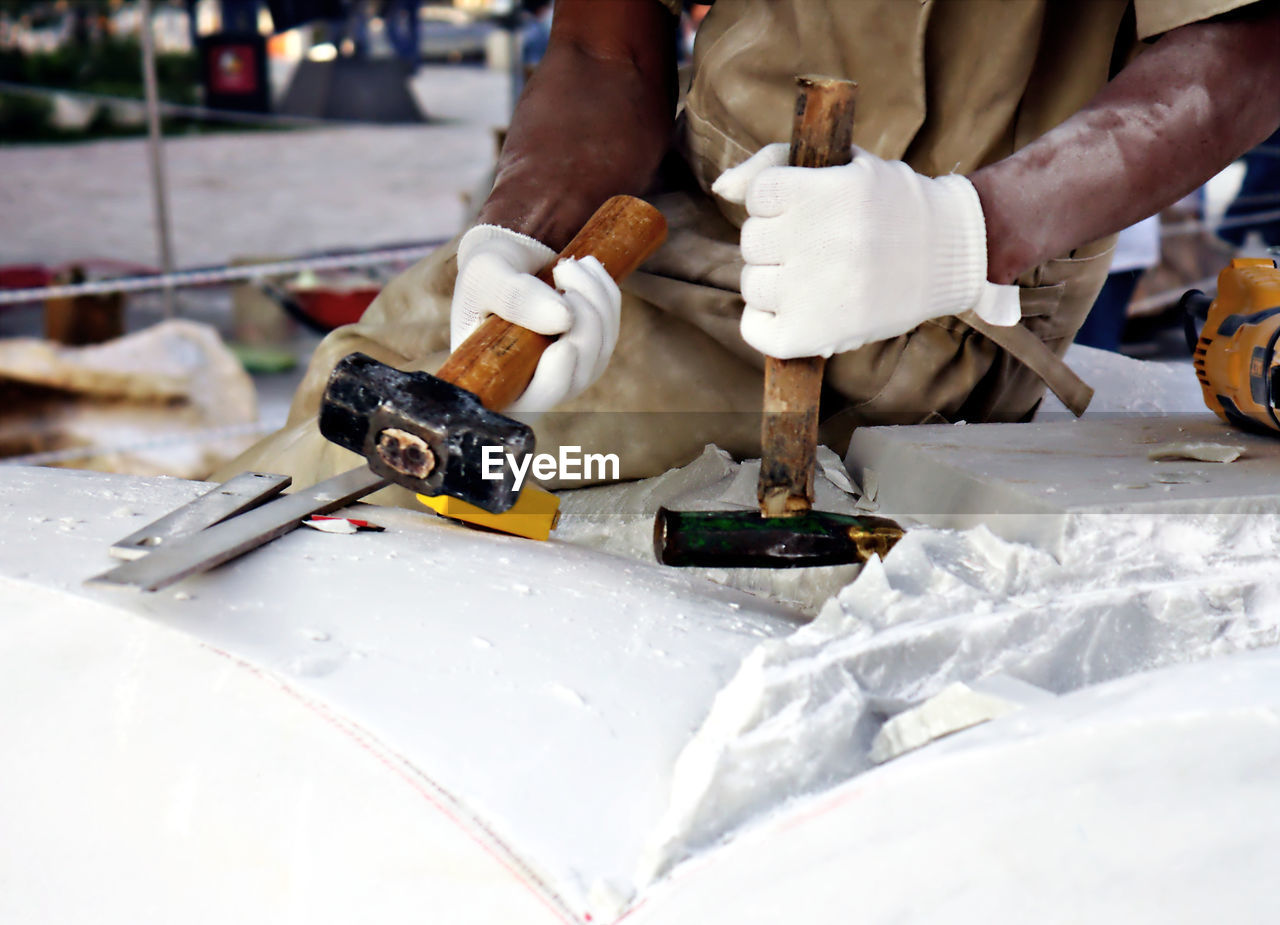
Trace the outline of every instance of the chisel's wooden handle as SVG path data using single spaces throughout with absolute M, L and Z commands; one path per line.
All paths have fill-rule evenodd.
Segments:
M 813 357 L 784 360 L 766 357 L 762 436 L 762 461 L 757 495 L 763 517 L 793 516 L 809 511 L 813 502 L 813 480 L 816 456 L 819 404 L 826 359 Z M 811 76 L 797 77 L 799 87 L 789 158 L 790 166 L 815 167 L 840 166 L 851 162 L 854 107 L 857 84 L 848 80 Z
M 556 338 L 533 332 L 491 314 L 451 355 L 435 375 L 474 393 L 488 409 L 501 410 L 513 402 L 528 386 L 542 353 Z M 538 278 L 552 286 L 552 269 L 561 259 L 595 256 L 614 280 L 619 282 L 648 258 L 666 239 L 666 223 L 660 212 L 647 202 L 630 196 L 615 196 L 604 203 L 556 258 L 537 274 Z

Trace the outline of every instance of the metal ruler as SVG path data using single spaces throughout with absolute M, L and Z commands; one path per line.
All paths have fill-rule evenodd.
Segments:
M 172 544 L 177 540 L 254 508 L 276 496 L 292 483 L 288 476 L 246 471 L 112 545 L 109 552 L 117 558 L 133 560 Z
M 387 480 L 361 466 L 294 493 L 279 495 L 291 480 L 286 476 L 257 473 L 242 474 L 111 546 L 112 555 L 132 560 L 85 582 L 89 585 L 155 591 L 231 560 L 297 528 L 310 515 L 325 514 L 349 504 L 389 484 Z

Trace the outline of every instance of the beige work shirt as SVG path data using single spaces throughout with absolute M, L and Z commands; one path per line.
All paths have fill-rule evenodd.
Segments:
M 861 85 L 856 141 L 884 158 L 904 158 L 923 173 L 967 172 L 1006 155 L 1080 110 L 1142 39 L 1246 4 L 1247 0 L 966 0 L 719 0 L 700 28 L 680 144 L 695 173 L 656 198 L 670 225 L 669 244 L 625 282 L 620 337 L 607 374 L 586 392 L 538 420 L 539 450 L 565 445 L 621 455 L 624 479 L 651 476 L 692 459 L 708 441 L 747 457 L 760 454 L 761 358 L 739 336 L 741 259 L 733 213 L 702 194 L 719 174 L 769 143 L 789 140 L 795 74 L 816 72 L 856 79 Z M 1030 271 L 1021 280 L 1022 323 L 997 329 L 965 316 L 932 319 L 907 334 L 832 357 L 827 366 L 823 441 L 842 452 L 852 425 L 950 420 L 1022 420 L 1033 411 L 1047 383 L 1070 408 L 1088 399 L 1059 358 L 1087 313 L 1106 274 L 1110 254 L 1105 242 L 1084 246 Z M 359 323 L 336 330 L 317 350 L 290 412 L 290 426 L 257 445 L 225 470 L 223 478 L 246 468 L 287 473 L 308 485 L 359 463 L 358 457 L 324 440 L 316 428 L 316 409 L 330 370 L 341 357 L 358 350 L 403 369 L 436 369 L 446 356 L 457 253 L 449 245 L 390 282 Z M 403 488 L 379 492 L 379 500 L 415 506 Z
M 678 144 L 704 190 L 726 169 L 741 162 L 765 144 L 789 140 L 795 74 L 814 73 L 857 80 L 860 84 L 855 143 L 886 159 L 902 159 L 923 174 L 968 173 L 1014 152 L 1080 110 L 1122 65 L 1140 40 L 1249 4 L 1249 0 L 717 0 L 699 29 L 694 50 L 693 74 Z

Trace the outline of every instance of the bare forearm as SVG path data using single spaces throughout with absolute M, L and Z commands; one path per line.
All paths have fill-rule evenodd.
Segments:
M 1249 21 L 1194 24 L 1169 33 L 1117 75 L 1085 109 L 1019 152 L 974 174 L 971 179 L 979 193 L 987 220 L 989 280 L 1009 284 L 1027 269 L 1078 246 L 1131 225 L 1189 193 L 1280 126 L 1280 53 L 1280 16 L 1272 12 Z
M 519 102 L 498 166 L 495 187 L 480 214 L 480 221 L 510 227 L 560 250 L 605 198 L 620 193 L 639 194 L 648 184 L 669 142 L 674 108 L 674 21 L 655 0 L 560 0 L 546 57 L 536 70 Z

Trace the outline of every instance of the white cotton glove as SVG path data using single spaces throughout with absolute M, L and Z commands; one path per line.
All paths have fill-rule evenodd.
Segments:
M 528 388 L 506 411 L 528 414 L 544 411 L 582 392 L 599 378 L 607 365 L 618 338 L 621 296 L 618 286 L 595 257 L 561 261 L 552 273 L 558 291 L 532 276 L 553 259 L 556 252 L 536 240 L 500 226 L 480 225 L 465 233 L 458 247 L 458 274 L 451 310 L 451 347 L 455 350 L 490 313 L 544 335 L 561 335 L 542 355 Z
M 742 164 L 723 173 L 711 188 L 715 194 L 746 208 L 749 215 L 741 230 L 743 315 L 740 332 L 749 345 L 767 355 L 784 359 L 806 356 L 828 356 L 908 332 L 927 319 L 973 310 L 990 324 L 1013 325 L 1020 319 L 1018 287 L 988 283 L 985 218 L 976 190 L 964 176 L 924 177 L 901 161 L 885 161 L 857 148 L 850 165 L 826 168 L 787 167 L 788 145 L 778 143 L 764 148 Z

